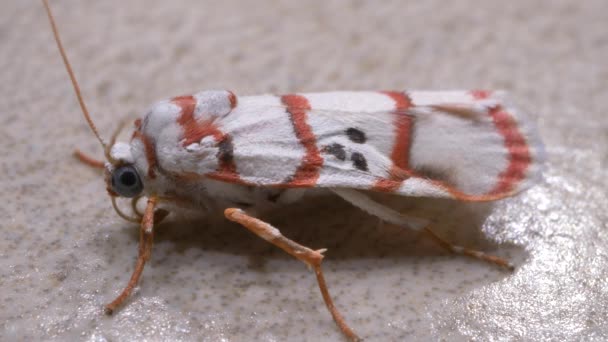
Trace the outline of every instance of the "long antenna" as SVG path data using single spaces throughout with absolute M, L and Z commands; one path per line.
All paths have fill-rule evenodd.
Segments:
M 53 33 L 58 47 L 64 63 L 70 78 L 77 97 L 82 111 L 91 129 L 105 150 L 107 150 L 106 143 L 101 137 L 90 116 L 83 98 L 78 84 L 67 57 L 60 39 L 57 27 L 49 5 L 47 0 L 42 0 L 43 3 L 46 9 L 47 14 L 50 21 Z

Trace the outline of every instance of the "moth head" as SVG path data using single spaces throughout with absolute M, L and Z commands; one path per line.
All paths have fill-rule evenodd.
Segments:
M 143 181 L 138 170 L 135 166 L 134 159 L 130 150 L 130 145 L 119 142 L 113 144 L 109 153 L 108 162 L 105 166 L 105 177 L 108 190 L 111 196 L 117 196 L 131 198 L 140 196 L 144 188 Z

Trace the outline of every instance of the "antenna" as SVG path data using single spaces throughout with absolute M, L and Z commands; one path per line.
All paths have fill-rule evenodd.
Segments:
M 91 129 L 105 150 L 107 150 L 106 142 L 102 139 L 99 133 L 90 116 L 83 98 L 78 84 L 67 57 L 60 39 L 57 27 L 49 5 L 47 0 L 42 0 L 43 3 L 46 9 L 47 14 L 51 24 L 52 29 L 57 45 L 70 78 L 78 100 L 82 111 Z

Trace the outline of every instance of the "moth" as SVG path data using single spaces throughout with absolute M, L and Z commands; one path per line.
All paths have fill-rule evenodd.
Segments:
M 464 254 L 509 268 L 511 264 L 504 259 L 449 243 L 429 229 L 427 220 L 404 215 L 370 198 L 370 191 L 404 196 L 449 198 L 460 201 L 492 201 L 514 195 L 534 184 L 540 176 L 543 157 L 543 147 L 533 126 L 523 113 L 510 103 L 504 93 L 488 91 L 349 91 L 285 95 L 239 96 L 227 90 L 202 91 L 193 95 L 180 96 L 155 103 L 141 119 L 136 120 L 130 143 L 116 142 L 117 133 L 107 142 L 101 137 L 90 116 L 63 48 L 47 0 L 43 0 L 55 38 L 85 118 L 104 149 L 106 162 L 98 161 L 78 151 L 77 156 L 85 163 L 103 169 L 108 192 L 119 216 L 141 224 L 139 253 L 135 269 L 128 284 L 117 298 L 105 307 L 109 314 L 124 303 L 136 285 L 151 254 L 155 224 L 168 215 L 164 203 L 208 211 L 222 211 L 228 220 L 236 222 L 305 263 L 314 271 L 325 304 L 342 333 L 350 340 L 360 340 L 333 303 L 321 267 L 324 249 L 315 250 L 288 239 L 277 228 L 257 218 L 255 214 L 298 201 L 310 190 L 331 192 L 381 220 L 410 229 L 424 230 L 443 247 L 454 253 Z M 126 214 L 116 204 L 116 197 L 132 198 L 133 215 Z M 140 198 L 147 198 L 146 210 L 140 214 L 136 204 Z

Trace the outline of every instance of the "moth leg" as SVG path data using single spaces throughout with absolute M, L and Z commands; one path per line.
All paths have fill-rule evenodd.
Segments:
M 429 227 L 424 227 L 425 231 L 429 234 L 434 241 L 442 247 L 452 253 L 465 255 L 474 258 L 487 262 L 492 263 L 505 268 L 509 270 L 514 270 L 514 265 L 507 260 L 503 258 L 496 256 L 484 253 L 484 252 L 452 244 L 439 236 L 432 231 Z
M 224 213 L 227 219 L 239 223 L 252 232 L 267 241 L 282 249 L 286 252 L 304 263 L 310 268 L 314 269 L 319 287 L 324 301 L 334 320 L 344 335 L 351 341 L 359 341 L 361 340 L 347 324 L 342 316 L 335 306 L 331 298 L 322 272 L 321 265 L 325 249 L 313 250 L 297 243 L 283 236 L 278 229 L 265 222 L 250 216 L 241 209 L 233 208 L 227 208 Z
M 103 169 L 105 164 L 103 161 L 95 159 L 95 158 L 89 156 L 83 152 L 78 149 L 75 149 L 73 153 L 76 158 L 81 162 L 89 166 L 94 168 Z
M 135 268 L 127 285 L 120 294 L 110 303 L 106 305 L 105 310 L 107 314 L 112 314 L 117 307 L 121 306 L 130 295 L 132 291 L 137 284 L 142 273 L 146 262 L 150 258 L 153 241 L 153 230 L 155 218 L 159 221 L 163 219 L 167 212 L 163 210 L 159 210 L 156 214 L 155 210 L 157 202 L 157 197 L 149 197 L 147 204 L 141 223 L 140 229 L 139 250 L 138 257 Z
M 503 267 L 513 271 L 514 266 L 506 260 L 497 256 L 487 254 L 483 252 L 467 248 L 460 246 L 454 245 L 435 234 L 429 227 L 429 221 L 423 219 L 412 217 L 408 217 L 392 209 L 374 201 L 364 194 L 358 191 L 350 189 L 332 189 L 333 192 L 347 201 L 370 214 L 390 223 L 416 230 L 424 229 L 431 237 L 436 242 L 443 248 L 452 253 L 465 255 L 471 257 Z

